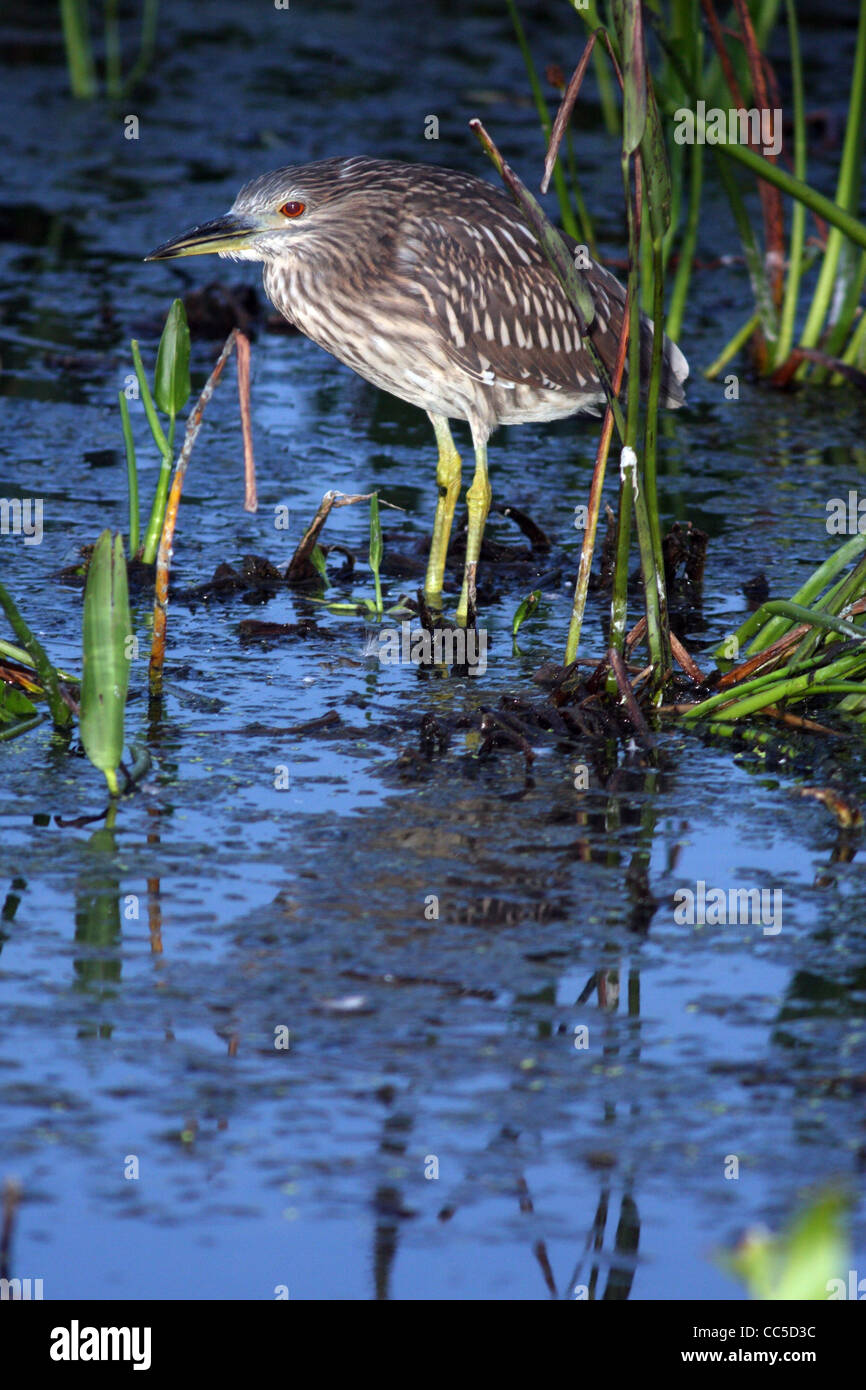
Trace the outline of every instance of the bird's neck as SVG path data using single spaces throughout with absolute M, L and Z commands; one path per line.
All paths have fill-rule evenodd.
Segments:
M 321 320 L 329 304 L 335 305 L 342 300 L 346 278 L 351 268 L 351 248 L 347 248 L 345 237 L 329 245 L 318 244 L 314 251 L 298 247 L 292 255 L 266 262 L 263 271 L 263 285 L 267 297 L 282 316 L 316 341 L 321 339 Z

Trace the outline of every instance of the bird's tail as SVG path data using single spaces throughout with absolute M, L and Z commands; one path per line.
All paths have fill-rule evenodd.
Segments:
M 684 404 L 686 398 L 683 384 L 689 376 L 689 363 L 677 344 L 665 334 L 663 351 L 660 402 L 667 408 L 678 408 Z M 653 319 L 641 314 L 641 351 L 640 355 L 642 387 L 645 389 L 650 376 L 654 333 Z
M 578 266 L 583 270 L 584 280 L 591 292 L 596 309 L 596 318 L 589 331 L 594 345 L 611 376 L 615 369 L 618 347 L 619 327 L 626 300 L 626 288 L 608 269 L 592 259 L 588 267 Z M 686 402 L 683 385 L 689 374 L 688 362 L 677 344 L 665 335 L 663 352 L 660 403 L 667 408 L 678 408 Z M 641 314 L 641 342 L 640 359 L 642 389 L 646 389 L 650 377 L 654 331 L 654 324 L 648 316 Z

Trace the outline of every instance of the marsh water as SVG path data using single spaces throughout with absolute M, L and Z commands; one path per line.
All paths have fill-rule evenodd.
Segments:
M 828 1182 L 851 1192 L 851 1267 L 866 1273 L 864 1082 L 866 1075 L 866 927 L 863 854 L 803 787 L 834 785 L 856 800 L 866 795 L 863 733 L 773 746 L 764 755 L 663 725 L 652 758 L 619 739 L 582 744 L 539 733 L 532 758 L 503 743 L 483 757 L 479 713 L 508 696 L 539 699 L 538 668 L 562 658 L 580 539 L 573 510 L 586 496 L 598 425 L 579 420 L 500 431 L 489 448 L 494 501 L 527 512 L 552 541 L 548 555 L 483 573 L 487 669 L 474 676 L 377 661 L 364 617 L 331 613 L 296 591 L 191 595 L 219 566 L 256 553 L 283 567 L 326 490 L 379 494 L 402 511 L 383 509 L 386 601 L 417 591 L 435 500 L 435 445 L 425 416 L 367 385 L 306 340 L 259 325 L 253 348 L 252 408 L 261 506 L 242 511 L 241 448 L 233 367 L 210 403 L 189 470 L 174 550 L 163 712 L 148 710 L 145 655 L 133 666 L 127 733 L 150 749 L 151 771 L 105 822 L 106 788 L 76 743 L 60 744 L 47 721 L 0 749 L 0 1179 L 21 1183 L 9 1275 L 43 1280 L 44 1297 L 326 1299 L 744 1298 L 716 1256 L 758 1223 L 776 1229 Z M 212 280 L 260 289 L 257 270 L 204 260 L 145 266 L 141 258 L 166 237 L 224 211 L 245 179 L 281 164 L 356 151 L 488 171 L 466 121 L 478 114 L 528 182 L 536 182 L 544 149 L 505 7 L 438 2 L 424 16 L 399 5 L 165 6 L 154 64 L 126 104 L 72 102 L 56 22 L 43 7 L 8 6 L 0 31 L 5 180 L 0 213 L 0 496 L 43 499 L 43 539 L 2 536 L 2 577 L 60 668 L 80 670 L 81 589 L 61 575 L 105 526 L 126 530 L 126 472 L 116 395 L 131 371 L 130 337 L 151 365 L 169 301 Z M 763 571 L 773 595 L 788 596 L 839 542 L 825 530 L 827 501 L 864 485 L 863 404 L 851 391 L 782 395 L 754 382 L 740 363 L 738 397 L 700 374 L 750 311 L 745 272 L 720 191 L 711 186 L 682 346 L 693 365 L 687 407 L 661 426 L 661 514 L 709 533 L 705 586 L 692 596 L 683 636 L 700 663 L 749 610 L 742 586 Z M 575 136 L 580 168 L 606 253 L 623 255 L 618 162 L 590 85 Z M 804 5 L 811 104 L 829 116 L 816 176 L 829 191 L 853 29 L 825 33 Z M 698 886 L 779 893 L 781 923 L 681 924 L 675 894 Z M 537 63 L 573 67 L 584 41 L 581 21 L 565 6 L 522 7 Z M 333 581 L 328 598 L 371 597 L 365 504 L 335 510 L 322 537 L 358 556 L 352 579 Z M 601 655 L 609 599 L 592 594 L 581 654 Z M 139 405 L 131 403 L 147 501 L 158 473 Z M 244 639 L 248 619 L 313 626 L 265 641 Z M 513 611 L 538 581 L 543 600 L 512 643 Z M 527 549 L 511 518 L 491 515 L 490 540 Z M 194 383 L 202 386 L 219 343 L 194 341 Z M 132 602 L 143 654 L 148 646 L 152 603 L 141 593 Z M 123 20 L 124 52 L 135 53 L 136 20 Z

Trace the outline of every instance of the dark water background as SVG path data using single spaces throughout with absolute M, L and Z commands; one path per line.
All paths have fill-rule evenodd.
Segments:
M 595 1297 L 743 1297 L 712 1256 L 757 1221 L 779 1226 L 817 1184 L 837 1179 L 854 1193 L 852 1266 L 866 1274 L 863 1201 L 866 954 L 862 860 L 842 861 L 834 822 L 796 788 L 833 779 L 855 797 L 865 794 L 861 737 L 810 745 L 799 759 L 765 761 L 668 730 L 654 768 L 621 747 L 575 749 L 543 738 L 530 774 L 516 751 L 479 761 L 476 710 L 508 692 L 537 696 L 531 674 L 563 651 L 579 537 L 571 521 L 587 487 L 595 426 L 574 421 L 503 431 L 490 446 L 493 497 L 529 511 L 555 546 L 541 608 L 512 650 L 511 615 L 532 581 L 491 583 L 489 670 L 473 681 L 365 659 L 363 620 L 315 612 L 321 635 L 263 649 L 238 638 L 244 617 L 293 622 L 313 609 L 288 590 L 259 607 L 237 599 L 171 606 L 165 718 L 148 725 L 145 661 L 134 666 L 127 729 L 149 739 L 154 770 L 108 828 L 61 823 L 105 806 L 98 773 L 54 744 L 48 723 L 0 749 L 0 1010 L 0 1176 L 23 1184 L 11 1274 L 43 1279 L 45 1296 L 268 1299 L 284 1284 L 293 1298 L 541 1298 L 587 1284 Z M 498 5 L 440 3 L 419 10 L 397 4 L 166 5 L 155 66 L 123 108 L 72 103 L 51 7 L 8 6 L 0 30 L 4 183 L 0 213 L 0 495 L 44 498 L 43 544 L 2 537 L 2 575 L 61 668 L 80 667 L 81 594 L 56 576 L 103 527 L 126 528 L 126 481 L 116 395 L 130 369 L 130 336 L 151 363 L 169 298 L 216 277 L 258 285 L 258 271 L 203 261 L 143 266 L 142 255 L 171 234 L 225 210 L 246 178 L 284 163 L 355 151 L 488 171 L 466 123 L 478 113 L 528 181 L 536 181 L 543 148 L 507 13 Z M 826 501 L 863 484 L 863 403 L 848 392 L 781 396 L 742 378 L 737 402 L 699 374 L 750 310 L 743 266 L 712 263 L 739 250 L 710 166 L 692 306 L 680 341 L 693 366 L 687 410 L 663 422 L 661 506 L 666 521 L 689 519 L 711 535 L 705 592 L 686 637 L 698 656 L 745 616 L 741 584 L 763 569 L 775 594 L 790 594 L 837 543 L 824 529 Z M 387 596 L 413 591 L 414 581 L 387 574 L 389 553 L 424 553 L 435 497 L 433 439 L 424 415 L 368 386 L 300 337 L 261 331 L 253 349 L 253 421 L 259 466 L 260 512 L 241 511 L 239 425 L 233 384 L 217 391 L 194 454 L 175 543 L 173 582 L 192 586 L 250 551 L 284 564 L 325 489 L 380 493 L 406 510 L 384 514 Z M 784 930 L 676 925 L 673 894 L 697 882 L 783 891 Z M 843 121 L 854 30 L 846 14 L 803 5 L 811 107 Z M 606 252 L 622 255 L 618 162 L 589 86 L 575 137 L 582 174 Z M 522 7 L 538 64 L 576 62 L 583 27 L 566 5 Z M 334 512 L 325 536 L 366 555 L 367 511 Z M 418 734 L 425 713 L 453 729 L 447 748 L 429 752 Z M 583 651 L 601 651 L 606 600 L 592 599 Z M 829 192 L 838 155 L 830 140 L 809 172 Z M 135 414 L 148 499 L 157 463 Z M 203 340 L 193 350 L 199 386 L 217 349 Z M 311 735 L 290 731 L 333 710 L 341 721 Z M 134 618 L 146 651 L 150 604 L 138 602 Z M 490 536 L 515 542 L 513 524 L 493 516 Z M 291 509 L 290 534 L 273 529 L 277 504 Z M 589 790 L 573 788 L 577 761 L 590 766 Z M 126 114 L 139 115 L 140 139 L 123 139 Z M 124 51 L 135 51 L 136 22 L 124 21 Z M 373 594 L 363 561 L 352 592 Z M 429 114 L 439 116 L 439 142 L 423 138 Z M 740 1159 L 739 1181 L 723 1177 L 730 1154 Z M 574 1048 L 576 1026 L 589 1026 L 589 1048 Z M 274 1050 L 278 1027 L 290 1029 L 290 1049 Z M 138 1156 L 140 1178 L 123 1177 L 128 1155 Z

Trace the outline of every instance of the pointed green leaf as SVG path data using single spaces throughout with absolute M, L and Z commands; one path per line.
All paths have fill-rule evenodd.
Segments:
M 374 492 L 370 499 L 370 530 L 369 565 L 374 574 L 378 574 L 383 552 L 381 526 L 379 517 L 378 496 Z
M 516 636 L 522 623 L 536 610 L 541 597 L 541 590 L 533 590 L 522 600 L 515 613 L 512 624 L 512 635 Z
M 643 139 L 647 115 L 647 85 L 646 56 L 643 31 L 641 0 L 613 0 L 612 8 L 621 50 L 623 74 L 623 152 L 628 155 L 633 154 Z
M 189 371 L 190 349 L 190 333 L 183 303 L 180 299 L 175 299 L 169 311 L 159 344 L 154 383 L 154 398 L 159 409 L 172 418 L 183 408 L 190 396 L 191 386 Z
M 99 538 L 88 569 L 84 603 L 83 636 L 83 668 L 79 719 L 82 741 L 90 761 L 105 774 L 112 793 L 117 790 L 116 773 L 124 750 L 124 717 L 129 675 L 132 626 L 128 598 L 127 573 L 122 538 L 118 535 L 112 544 L 111 533 L 106 529 Z
M 319 545 L 315 545 L 312 550 L 309 557 L 310 562 L 322 578 L 327 582 L 327 576 L 326 559 L 324 553 Z
M 382 612 L 382 599 L 380 573 L 380 568 L 383 551 L 382 533 L 379 515 L 378 495 L 374 492 L 370 499 L 370 529 L 369 564 L 374 577 L 374 582 L 376 598 L 376 611 Z
M 641 155 L 645 177 L 645 182 L 652 225 L 657 236 L 663 234 L 670 226 L 672 192 L 670 170 L 661 119 L 654 91 L 650 83 L 647 95 L 646 122 L 643 138 L 641 142 Z

